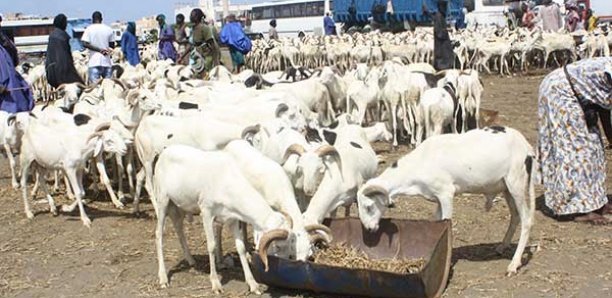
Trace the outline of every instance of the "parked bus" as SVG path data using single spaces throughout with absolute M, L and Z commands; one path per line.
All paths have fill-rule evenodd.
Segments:
M 258 4 L 253 4 L 250 14 L 251 24 L 251 32 L 256 33 L 262 33 L 267 36 L 267 33 L 270 27 L 269 23 L 272 19 L 276 19 L 277 24 L 276 28 L 280 37 L 296 37 L 301 30 L 306 34 L 323 35 L 323 19 L 327 10 L 331 7 L 333 0 L 285 0 L 283 1 L 275 1 Z
M 492 25 L 507 26 L 507 21 L 504 12 L 509 10 L 505 2 L 509 2 L 505 0 L 465 0 L 464 4 L 467 9 L 468 13 L 466 20 L 474 24 L 483 25 Z
M 14 42 L 19 52 L 26 53 L 36 53 L 45 52 L 48 44 L 49 35 L 54 29 L 53 24 L 53 20 L 48 18 L 37 18 L 33 19 L 13 20 L 3 21 L 1 31 Z M 66 31 L 71 38 L 70 43 L 73 51 L 83 49 L 79 41 L 85 28 L 91 23 L 91 19 L 69 19 Z

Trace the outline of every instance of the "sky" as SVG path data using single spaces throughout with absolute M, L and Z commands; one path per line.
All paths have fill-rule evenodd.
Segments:
M 162 12 L 171 19 L 174 14 L 174 7 L 176 2 L 196 2 L 192 0 L 96 0 L 0 0 L 0 13 L 11 12 L 22 12 L 28 14 L 36 14 L 44 16 L 53 16 L 59 13 L 64 13 L 70 18 L 90 18 L 93 11 L 100 10 L 106 23 L 113 22 L 119 20 L 127 21 L 140 19 L 142 17 L 156 15 Z M 597 15 L 612 15 L 612 0 L 591 0 L 591 4 L 593 9 Z M 251 3 L 264 2 L 263 0 L 241 0 L 231 1 L 229 3 L 236 2 L 252 2 Z

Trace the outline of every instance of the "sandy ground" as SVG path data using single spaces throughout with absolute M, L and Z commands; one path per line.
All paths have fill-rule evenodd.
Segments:
M 104 193 L 96 196 L 93 191 L 87 191 L 87 197 L 95 199 L 86 209 L 93 221 L 92 229 L 87 229 L 81 223 L 77 213 L 50 216 L 46 203 L 33 205 L 37 217 L 28 221 L 24 215 L 21 193 L 11 189 L 7 162 L 3 158 L 0 165 L 0 201 L 3 207 L 0 212 L 0 295 L 6 297 L 170 297 L 212 296 L 208 275 L 208 262 L 202 228 L 198 217 L 185 227 L 189 242 L 197 261 L 197 268 L 187 268 L 171 225 L 166 224 L 165 250 L 166 264 L 171 272 L 170 289 L 159 289 L 157 282 L 157 265 L 154 242 L 155 222 L 150 204 L 145 203 L 145 210 L 150 217 L 140 218 L 133 217 L 130 210 L 116 210 Z M 509 212 L 504 200 L 497 202 L 489 213 L 484 211 L 484 198 L 480 196 L 462 196 L 455 199 L 453 231 L 454 237 L 451 275 L 444 297 L 612 297 L 612 226 L 594 226 L 569 222 L 558 222 L 542 214 L 542 197 L 538 201 L 538 209 L 530 243 L 532 246 L 525 255 L 527 262 L 517 276 L 505 277 L 505 271 L 514 250 L 499 256 L 494 249 L 501 240 L 509 222 Z M 485 91 L 482 107 L 501 111 L 499 123 L 517 128 L 533 143 L 536 137 L 536 119 L 537 89 L 543 75 L 533 75 L 521 77 L 484 77 Z M 418 198 L 408 198 L 401 201 L 386 215 L 403 218 L 432 218 L 434 205 Z M 245 296 L 247 289 L 241 269 L 235 267 L 220 272 L 225 290 L 224 297 Z M 397 152 L 389 152 L 388 144 L 375 144 L 376 151 L 384 156 L 385 162 L 380 165 L 381 171 L 408 151 L 404 146 Z M 263 297 L 323 297 L 316 294 L 261 287 L 267 290 Z M 226 235 L 224 248 L 226 253 L 233 253 L 233 245 Z M 55 195 L 57 204 L 69 203 L 61 191 Z

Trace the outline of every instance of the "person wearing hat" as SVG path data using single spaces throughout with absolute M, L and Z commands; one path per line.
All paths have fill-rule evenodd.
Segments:
M 158 54 L 159 60 L 164 60 L 169 59 L 176 63 L 177 53 L 174 47 L 175 35 L 174 31 L 172 27 L 167 25 L 165 20 L 166 18 L 164 14 L 159 14 L 156 18 L 159 25 L 159 35 Z
M 274 40 L 278 40 L 279 38 L 277 30 L 276 31 L 277 24 L 275 19 L 272 19 L 269 24 L 270 24 L 269 35 L 269 39 Z
M 438 0 L 438 9 L 433 18 L 434 24 L 434 68 L 438 70 L 451 69 L 454 63 L 454 54 L 447 28 L 446 17 L 448 2 L 445 0 Z
M 45 62 L 46 74 L 49 85 L 55 88 L 59 87 L 61 84 L 72 83 L 84 83 L 83 80 L 76 70 L 71 52 L 70 43 L 69 45 L 70 36 L 66 33 L 67 23 L 67 17 L 63 14 L 58 14 L 54 19 L 53 23 L 54 29 L 49 36 L 46 59 Z

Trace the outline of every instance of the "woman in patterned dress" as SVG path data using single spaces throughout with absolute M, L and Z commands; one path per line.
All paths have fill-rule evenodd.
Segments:
M 603 143 L 599 130 L 598 119 L 602 121 L 608 142 L 612 141 L 612 127 L 610 123 L 610 110 L 612 106 L 612 57 L 583 60 L 554 71 L 545 78 L 540 86 L 538 115 L 539 119 L 538 156 L 540 173 L 545 189 L 545 203 L 557 216 L 571 215 L 574 220 L 599 224 L 611 223 L 604 215 L 612 213 L 612 206 L 608 201 L 606 194 L 606 164 Z

